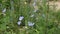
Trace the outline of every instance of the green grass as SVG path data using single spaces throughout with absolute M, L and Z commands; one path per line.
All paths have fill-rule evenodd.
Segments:
M 37 11 L 38 12 L 32 12 L 34 11 L 34 7 L 30 5 L 29 0 L 27 2 L 27 4 L 25 4 L 25 1 L 27 0 L 0 0 L 0 34 L 60 34 L 60 12 L 58 11 L 59 12 L 55 12 L 55 10 L 52 10 L 48 8 L 48 5 L 46 5 L 46 0 L 43 0 L 42 6 L 38 4 L 38 1 L 37 4 L 38 8 L 39 7 Z M 21 21 L 22 23 L 23 24 L 19 25 L 16 23 L 20 20 L 19 19 L 20 16 L 24 16 L 24 19 Z M 28 21 L 35 23 L 33 26 L 28 26 Z M 2 12 L 6 7 L 6 12 L 3 14 Z M 35 15 L 32 17 L 30 17 L 31 15 Z

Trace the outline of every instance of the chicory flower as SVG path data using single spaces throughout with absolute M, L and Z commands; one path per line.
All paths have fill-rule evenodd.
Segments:
M 23 20 L 23 18 L 25 17 L 21 16 L 20 15 L 19 20 Z
M 29 22 L 28 21 L 28 26 L 33 26 L 34 24 L 35 23 Z
M 17 24 L 20 25 L 21 23 L 21 21 L 18 21 Z

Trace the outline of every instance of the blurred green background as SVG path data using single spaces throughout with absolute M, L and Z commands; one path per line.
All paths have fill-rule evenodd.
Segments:
M 39 3 L 41 2 L 37 2 L 40 1 L 40 0 L 37 0 L 37 1 L 36 3 L 35 1 L 36 5 L 35 7 L 37 6 L 38 8 L 38 9 L 35 13 L 34 11 L 36 8 L 34 8 L 34 6 L 31 5 L 35 2 L 33 0 L 0 0 L 0 34 L 60 34 L 60 10 L 57 10 L 57 13 L 55 8 L 51 9 L 53 8 L 49 8 L 49 5 L 46 5 L 47 0 L 41 0 L 42 1 L 42 4 Z M 25 18 L 20 22 L 23 22 L 19 25 L 16 23 L 19 21 L 19 17 L 22 16 Z M 29 26 L 28 23 L 29 21 L 34 23 L 34 25 L 33 26 Z M 49 1 L 50 1 L 51 0 L 49 0 Z M 54 1 L 55 1 L 56 0 L 54 0 Z M 53 5 L 53 7 L 54 7 L 54 6 Z M 4 13 L 4 11 L 5 11 L 5 12 Z

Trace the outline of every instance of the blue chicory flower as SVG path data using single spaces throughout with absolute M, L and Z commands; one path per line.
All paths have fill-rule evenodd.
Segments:
M 23 18 L 25 17 L 21 16 L 20 15 L 19 20 L 23 20 Z
M 28 26 L 33 26 L 34 24 L 35 23 L 29 22 L 28 21 Z
M 21 21 L 18 21 L 17 24 L 20 25 L 21 23 Z

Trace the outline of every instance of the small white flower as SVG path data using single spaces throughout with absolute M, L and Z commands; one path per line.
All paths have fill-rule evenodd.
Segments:
M 34 14 L 30 16 L 30 17 L 34 17 Z
M 23 2 L 26 4 L 27 4 L 27 2 Z
M 20 25 L 21 23 L 21 21 L 18 21 L 17 24 Z
M 26 26 L 22 28 L 27 29 L 29 28 Z
M 29 22 L 28 21 L 28 26 L 33 26 L 34 24 L 35 23 Z
M 20 15 L 19 20 L 23 20 L 23 18 L 25 17 L 21 16 Z
M 9 28 L 9 26 L 6 27 Z
M 6 11 L 6 8 L 2 10 L 3 13 L 7 12 Z

